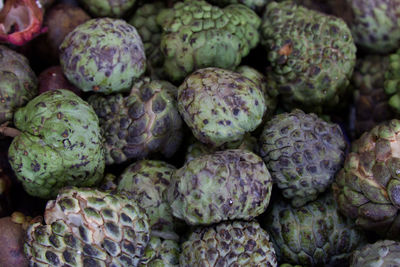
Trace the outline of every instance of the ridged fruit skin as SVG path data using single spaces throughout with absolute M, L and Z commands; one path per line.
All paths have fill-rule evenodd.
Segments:
M 28 101 L 35 97 L 38 93 L 37 85 L 38 81 L 36 76 L 32 69 L 30 68 L 28 59 L 24 56 L 5 46 L 0 45 L 0 124 L 13 119 L 13 115 L 17 108 L 24 106 Z
M 37 223 L 31 225 L 27 231 L 27 238 L 25 244 L 25 253 L 32 266 L 116 266 L 120 267 L 127 266 L 139 266 L 140 259 L 144 254 L 145 249 L 150 239 L 150 231 L 147 216 L 144 211 L 138 207 L 136 203 L 125 195 L 86 188 L 67 187 L 61 190 L 56 200 L 52 200 L 47 203 L 45 213 L 45 224 Z
M 141 37 L 144 47 L 147 60 L 147 71 L 152 78 L 164 78 L 165 74 L 163 69 L 164 57 L 160 48 L 162 32 L 162 27 L 157 23 L 156 19 L 158 15 L 166 6 L 164 2 L 157 2 L 145 4 L 137 9 L 133 16 L 129 19 L 128 23 L 134 26 Z
M 323 108 L 331 107 L 339 103 L 340 96 L 344 95 L 353 71 L 356 60 L 356 48 L 350 30 L 344 21 L 339 18 L 308 9 L 289 0 L 280 3 L 272 2 L 267 5 L 261 28 L 261 43 L 268 53 L 267 59 L 270 64 L 270 69 L 267 73 L 267 79 L 271 87 L 280 92 L 282 104 L 289 110 L 297 106 L 306 111 L 311 111 L 321 113 Z
M 301 206 L 308 202 L 316 199 L 318 195 L 331 186 L 336 174 L 342 166 L 345 156 L 346 141 L 339 125 L 324 121 L 315 114 L 311 113 L 307 114 L 297 108 L 289 113 L 284 113 L 276 115 L 264 125 L 264 129 L 260 136 L 259 141 L 260 156 L 263 158 L 271 174 L 273 180 L 280 189 L 284 197 L 291 200 L 291 204 L 296 207 Z
M 187 162 L 196 158 L 202 155 L 209 154 L 213 153 L 220 150 L 221 151 L 227 149 L 236 149 L 247 150 L 253 152 L 257 149 L 257 139 L 254 137 L 248 134 L 246 134 L 243 139 L 238 142 L 236 142 L 230 143 L 225 146 L 218 148 L 210 147 L 198 141 L 196 141 L 188 146 L 185 157 L 185 162 Z
M 374 231 L 383 237 L 394 238 L 398 237 L 400 233 L 400 222 L 399 212 L 400 200 L 399 196 L 400 184 L 399 174 L 400 158 L 400 121 L 394 119 L 374 127 L 371 131 L 365 133 L 357 140 L 352 143 L 352 152 L 347 155 L 344 166 L 339 172 L 332 186 L 340 211 L 345 215 L 355 220 L 356 224 L 365 229 Z
M 122 17 L 131 10 L 136 2 L 136 0 L 79 0 L 78 2 L 94 17 L 101 17 L 120 18 Z
M 189 75 L 182 84 L 178 87 L 178 108 L 181 115 L 195 137 L 200 141 L 214 147 L 219 147 L 229 142 L 241 140 L 246 132 L 251 132 L 261 123 L 265 110 L 267 109 L 262 91 L 255 82 L 238 73 L 228 70 L 217 68 L 204 68 L 196 71 Z
M 350 263 L 349 267 L 379 267 L 400 266 L 400 243 L 395 241 L 389 240 L 381 240 L 372 244 L 368 244 L 353 253 Z
M 133 163 L 126 168 L 119 177 L 119 180 L 117 190 L 120 191 L 124 190 L 132 194 L 132 198 L 137 202 L 139 206 L 146 210 L 153 236 L 156 235 L 168 239 L 171 234 L 174 235 L 174 221 L 171 209 L 166 198 L 166 192 L 170 184 L 172 175 L 176 169 L 174 166 L 162 161 L 156 160 L 142 160 Z
M 180 267 L 203 266 L 215 267 L 218 266 L 230 266 L 234 267 L 245 266 L 263 266 L 274 267 L 278 266 L 274 248 L 266 231 L 260 227 L 259 223 L 255 221 L 246 222 L 240 221 L 234 221 L 230 222 L 224 222 L 210 226 L 196 228 L 190 235 L 187 241 L 182 244 L 182 251 L 180 257 Z
M 178 112 L 176 101 L 170 94 L 166 86 L 160 81 L 154 81 L 146 78 L 136 83 L 132 87 L 129 95 L 115 94 L 107 96 L 96 94 L 89 97 L 88 101 L 93 107 L 100 120 L 100 125 L 105 139 L 106 155 L 106 164 L 121 163 L 131 159 L 139 159 L 147 157 L 157 153 L 161 153 L 166 157 L 170 157 L 176 152 L 180 145 L 182 137 L 182 120 Z
M 60 63 L 66 76 L 70 82 L 85 92 L 91 91 L 105 93 L 129 91 L 134 81 L 142 75 L 146 69 L 146 59 L 143 44 L 139 35 L 134 27 L 123 20 L 107 18 L 99 18 L 86 21 L 78 26 L 66 36 L 60 47 Z
M 396 114 L 400 114 L 400 58 L 400 49 L 394 53 L 389 56 L 389 66 L 385 73 L 385 77 L 384 86 L 386 94 L 388 94 L 389 98 L 389 104 L 392 109 Z
M 144 254 L 144 255 L 141 259 L 140 267 L 179 267 L 179 263 L 180 247 L 177 241 L 171 240 L 165 240 L 161 238 L 152 236 Z
M 26 191 L 31 195 L 43 198 L 50 198 L 56 196 L 59 189 L 67 185 L 82 186 L 92 186 L 100 182 L 103 177 L 105 162 L 103 141 L 100 130 L 98 118 L 89 104 L 70 91 L 61 89 L 46 92 L 33 99 L 24 107 L 17 110 L 14 116 L 14 125 L 22 133 L 13 139 L 9 149 L 9 161 L 17 177 L 22 183 Z
M 208 67 L 215 67 L 234 70 L 240 63 L 242 58 L 246 56 L 259 42 L 259 35 L 258 30 L 261 20 L 254 11 L 243 5 L 237 4 L 228 6 L 223 9 L 213 6 L 202 0 L 196 1 L 184 0 L 186 1 L 176 3 L 173 8 L 165 10 L 158 15 L 157 22 L 163 27 L 163 33 L 161 41 L 161 50 L 165 56 L 164 69 L 171 80 L 176 81 L 180 81 L 195 70 Z
M 377 55 L 372 55 L 364 58 L 357 59 L 357 63 L 352 78 L 352 84 L 355 88 L 354 97 L 355 113 L 354 124 L 355 136 L 359 137 L 363 133 L 372 129 L 373 127 L 382 122 L 394 118 L 394 114 L 389 105 L 389 98 L 385 91 L 384 87 L 385 73 L 389 66 L 389 57 Z
M 203 225 L 221 222 L 221 221 L 239 219 L 250 220 L 264 212 L 269 203 L 272 186 L 272 179 L 264 163 L 260 157 L 249 151 L 237 149 L 226 150 L 204 155 L 196 158 L 184 164 L 180 169 L 176 170 L 172 177 L 171 184 L 168 190 L 168 201 L 171 207 L 174 216 L 185 221 L 188 225 Z
M 398 48 L 400 44 L 400 0 L 347 0 L 347 5 L 346 9 L 350 10 L 350 14 L 351 14 L 347 20 L 356 44 L 365 50 L 370 53 L 376 53 L 387 54 Z
M 352 220 L 344 217 L 338 212 L 335 200 L 330 191 L 321 196 L 316 200 L 298 208 L 294 208 L 282 198 L 275 201 L 271 209 L 260 224 L 267 230 L 271 237 L 279 261 L 292 264 L 297 264 L 305 266 L 347 266 L 348 260 L 352 252 L 359 246 L 365 243 L 363 234 L 360 230 L 356 228 Z

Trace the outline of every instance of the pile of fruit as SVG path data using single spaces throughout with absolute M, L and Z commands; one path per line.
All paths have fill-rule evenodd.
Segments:
M 0 267 L 80 266 L 91 267 L 109 266 L 190 267 L 267 266 L 271 267 L 340 266 L 361 267 L 400 266 L 400 0 L 153 0 L 0 0 L 0 218 Z

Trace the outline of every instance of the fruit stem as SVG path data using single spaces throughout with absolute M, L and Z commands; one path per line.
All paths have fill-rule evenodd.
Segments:
M 8 122 L 6 122 L 0 125 L 0 134 L 4 136 L 12 137 L 13 138 L 20 135 L 21 133 L 18 129 L 10 127 L 8 127 L 6 126 L 10 123 Z

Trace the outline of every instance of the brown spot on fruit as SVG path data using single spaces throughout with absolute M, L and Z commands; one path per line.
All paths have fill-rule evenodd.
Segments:
M 289 56 L 292 53 L 293 49 L 292 44 L 290 43 L 288 43 L 286 44 L 280 48 L 279 53 L 278 51 L 279 55 Z

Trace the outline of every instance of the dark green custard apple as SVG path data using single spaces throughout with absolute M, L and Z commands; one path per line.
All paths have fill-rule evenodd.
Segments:
M 340 97 L 344 95 L 354 68 L 356 56 L 356 48 L 350 30 L 344 21 L 339 18 L 308 9 L 292 1 L 288 0 L 281 2 L 272 2 L 267 5 L 261 28 L 261 43 L 268 53 L 268 60 L 270 68 L 266 75 L 269 85 L 280 93 L 282 103 L 289 111 L 294 107 L 298 107 L 306 111 L 311 111 L 321 113 L 323 109 L 339 104 Z
M 348 13 L 351 15 L 343 16 L 348 23 L 355 41 L 358 46 L 371 53 L 377 53 L 386 54 L 398 48 L 400 44 L 400 0 L 347 0 L 347 6 L 343 7 L 350 12 L 343 12 L 343 10 L 338 10 L 337 15 L 342 16 L 340 15 Z
M 194 136 L 200 141 L 214 147 L 219 147 L 229 142 L 238 141 L 242 139 L 246 132 L 250 132 L 256 129 L 261 122 L 266 108 L 264 96 L 259 84 L 241 74 L 231 71 L 218 68 L 206 68 L 195 71 L 185 79 L 178 89 L 178 109 L 184 120 L 191 130 Z
M 268 206 L 271 194 L 272 184 L 272 179 L 262 159 L 251 151 L 236 149 L 226 150 L 200 156 L 192 160 L 187 162 L 179 169 L 174 172 L 168 191 L 168 201 L 172 209 L 173 215 L 191 225 L 203 225 L 221 222 L 222 221 L 239 219 L 250 220 L 263 213 Z
M 13 115 L 17 108 L 25 105 L 30 100 L 38 94 L 38 81 L 36 76 L 32 69 L 30 68 L 28 59 L 21 54 L 18 53 L 5 46 L 0 45 L 0 124 L 13 119 Z
M 352 255 L 350 263 L 350 267 L 383 267 L 400 266 L 400 243 L 395 241 L 389 240 L 381 240 L 372 244 L 368 244 L 357 250 Z
M 78 2 L 94 17 L 107 17 L 120 18 L 122 17 L 131 10 L 136 2 L 136 0 L 79 0 Z
M 366 242 L 363 233 L 357 228 L 352 220 L 341 215 L 338 211 L 336 202 L 331 193 L 331 191 L 322 195 L 314 201 L 308 203 L 304 206 L 296 208 L 282 198 L 276 200 L 272 206 L 272 208 L 265 216 L 261 224 L 267 230 L 271 237 L 279 261 L 295 265 L 298 264 L 304 266 L 348 266 L 348 261 L 352 252 Z
M 9 161 L 17 177 L 22 183 L 25 189 L 29 194 L 43 198 L 50 198 L 56 196 L 60 188 L 66 185 L 91 186 L 99 182 L 103 177 L 105 161 L 103 142 L 100 130 L 98 118 L 91 106 L 71 91 L 61 89 L 43 93 L 32 100 L 24 107 L 17 110 L 14 116 L 14 125 L 21 133 L 13 139 L 9 152 Z
M 213 6 L 202 0 L 196 1 L 188 0 L 176 3 L 173 8 L 165 10 L 158 15 L 157 22 L 163 27 L 163 34 L 161 40 L 161 50 L 165 56 L 164 69 L 172 81 L 180 81 L 195 70 L 208 67 L 215 67 L 234 70 L 240 63 L 242 58 L 246 56 L 252 48 L 258 44 L 259 38 L 258 28 L 259 28 L 261 21 L 257 14 L 249 8 L 240 4 L 236 4 L 230 5 L 222 9 L 218 7 Z
M 98 18 L 86 21 L 78 26 L 66 36 L 60 47 L 60 62 L 65 75 L 70 82 L 85 92 L 90 91 L 105 93 L 128 91 L 136 80 L 146 71 L 146 59 L 142 40 L 134 27 L 123 20 L 107 18 Z
M 231 222 L 224 222 L 210 226 L 196 228 L 190 235 L 187 241 L 182 244 L 182 250 L 179 263 L 181 267 L 204 266 L 210 267 L 229 266 L 235 267 L 248 266 L 257 266 L 274 267 L 278 266 L 274 248 L 270 240 L 270 236 L 265 230 L 261 228 L 258 222 L 254 221 L 247 222 L 243 221 L 233 221 Z
M 274 183 L 276 183 L 285 198 L 290 199 L 293 206 L 298 207 L 303 205 L 308 202 L 316 199 L 318 195 L 331 186 L 336 174 L 340 169 L 344 161 L 346 144 L 344 136 L 338 124 L 326 122 L 313 113 L 307 114 L 300 110 L 296 109 L 289 113 L 284 113 L 276 115 L 269 121 L 265 125 L 262 133 L 259 138 L 260 154 L 263 158 L 272 176 Z
M 400 234 L 400 215 L 399 211 L 400 205 L 400 120 L 393 119 L 375 126 L 372 130 L 365 133 L 357 140 L 352 143 L 352 150 L 347 156 L 343 167 L 339 172 L 333 184 L 333 190 L 340 212 L 354 220 L 356 224 L 365 229 L 373 231 L 377 233 L 382 237 L 398 239 Z
M 73 266 L 103 267 L 110 266 L 121 267 L 138 266 L 150 239 L 150 232 L 147 215 L 134 201 L 124 194 L 112 193 L 89 188 L 66 187 L 62 189 L 56 199 L 48 202 L 44 213 L 45 224 L 35 223 L 28 228 L 25 244 L 25 253 L 32 266 L 46 266 L 50 267 Z

